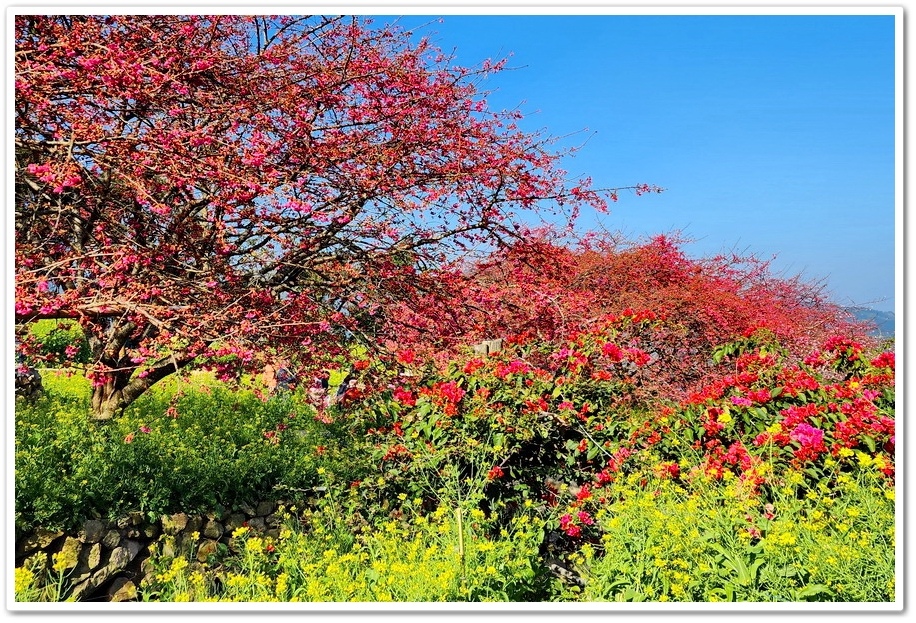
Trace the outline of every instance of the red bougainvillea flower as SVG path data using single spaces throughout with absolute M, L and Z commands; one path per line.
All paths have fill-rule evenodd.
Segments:
M 399 363 L 406 365 L 413 364 L 416 358 L 416 355 L 414 351 L 410 349 L 406 349 L 399 352 L 398 353 L 396 358 Z
M 416 399 L 412 392 L 402 387 L 398 387 L 393 392 L 393 397 L 400 403 L 408 407 L 413 407 L 416 403 Z
M 888 368 L 894 371 L 895 367 L 895 356 L 894 352 L 888 351 L 880 354 L 878 357 L 871 361 L 871 365 L 877 368 Z

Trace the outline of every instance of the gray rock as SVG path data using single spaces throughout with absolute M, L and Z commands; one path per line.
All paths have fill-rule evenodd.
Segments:
M 144 523 L 141 528 L 141 532 L 143 536 L 148 539 L 154 539 L 160 535 L 160 529 L 158 525 L 154 523 Z
M 127 549 L 129 556 L 129 562 L 134 560 L 137 556 L 143 549 L 146 546 L 142 542 L 134 540 L 125 540 L 121 545 Z
M 154 575 L 156 571 L 154 562 L 152 558 L 146 558 L 141 562 L 140 567 L 140 571 L 141 575 L 145 578 Z
M 112 550 L 107 564 L 103 571 L 107 570 L 111 572 L 108 577 L 117 572 L 124 570 L 131 561 L 132 561 L 136 554 L 131 555 L 131 549 L 125 546 L 120 546 Z
M 110 601 L 115 602 L 132 601 L 137 599 L 137 589 L 134 583 L 130 580 L 124 577 L 119 577 L 114 579 L 107 592 Z
M 96 542 L 91 545 L 91 547 L 85 548 L 81 557 L 89 570 L 94 570 L 100 565 L 101 561 L 102 548 L 101 544 Z
M 161 546 L 161 553 L 164 558 L 173 558 L 177 556 L 179 552 L 179 544 L 174 536 L 167 535 L 160 540 Z
M 248 522 L 249 527 L 254 531 L 259 532 L 264 532 L 266 529 L 266 522 L 264 517 L 252 517 Z
M 255 515 L 260 516 L 265 516 L 269 515 L 274 512 L 276 506 L 274 502 L 268 501 L 263 501 L 258 504 Z
M 90 593 L 97 585 L 92 584 L 92 579 L 91 577 L 79 582 L 74 583 L 73 588 L 70 595 L 70 599 L 74 601 L 78 601 L 86 594 Z
M 56 540 L 64 536 L 64 532 L 60 531 L 51 531 L 41 528 L 37 528 L 34 532 L 17 544 L 16 551 L 17 558 L 31 553 L 37 550 L 46 548 Z
M 233 513 L 228 518 L 225 525 L 226 531 L 231 532 L 243 526 L 247 519 L 245 515 L 241 513 Z
M 239 510 L 243 513 L 249 517 L 255 516 L 257 514 L 254 508 L 250 505 L 246 503 L 239 504 Z
M 118 573 L 126 568 L 131 560 L 130 552 L 127 547 L 119 546 L 112 551 L 106 564 L 95 572 L 87 579 L 75 585 L 71 595 L 72 599 L 79 600 L 84 596 L 89 595 Z
M 116 548 L 120 544 L 121 538 L 120 533 L 116 530 L 111 529 L 107 532 L 102 541 L 102 545 L 106 548 L 110 550 Z
M 73 569 L 78 565 L 82 554 L 83 544 L 79 539 L 67 536 L 65 540 L 63 546 L 58 554 L 59 558 L 68 561 L 68 565 L 64 568 L 68 570 Z
M 85 522 L 80 539 L 85 543 L 92 544 L 99 543 L 104 538 L 106 531 L 106 527 L 104 523 L 98 520 L 93 519 Z
M 225 531 L 225 528 L 218 522 L 214 520 L 207 520 L 203 527 L 203 535 L 208 538 L 219 540 Z
M 80 547 L 78 563 L 75 566 L 68 574 L 68 581 L 72 584 L 79 584 L 91 577 L 94 570 L 98 568 L 101 562 L 102 548 L 100 543 L 95 543 L 91 545 L 84 544 Z
M 172 535 L 177 534 L 186 528 L 188 523 L 188 516 L 183 513 L 177 513 L 170 516 L 163 516 L 161 519 L 162 529 L 165 534 Z
M 194 516 L 189 518 L 186 526 L 183 531 L 187 533 L 200 532 L 203 524 L 203 518 L 199 516 Z

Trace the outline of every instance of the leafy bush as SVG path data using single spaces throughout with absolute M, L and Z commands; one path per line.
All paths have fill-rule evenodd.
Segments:
M 28 342 L 26 350 L 30 353 L 25 363 L 32 365 L 52 365 L 62 362 L 70 364 L 84 364 L 89 362 L 90 358 L 89 343 L 80 325 L 76 321 L 58 320 L 40 320 L 33 323 L 24 338 L 24 342 Z
M 291 395 L 262 402 L 250 390 L 231 391 L 219 385 L 199 384 L 178 389 L 167 386 L 142 398 L 119 419 L 101 427 L 88 421 L 88 382 L 77 376 L 64 380 L 49 374 L 49 394 L 34 404 L 19 403 L 16 413 L 16 521 L 18 526 L 73 527 L 91 515 L 112 517 L 137 509 L 153 517 L 170 512 L 215 510 L 315 486 L 318 466 L 343 464 L 342 474 L 361 469 L 353 457 L 359 447 L 327 435 L 327 429 L 313 419 L 314 410 Z

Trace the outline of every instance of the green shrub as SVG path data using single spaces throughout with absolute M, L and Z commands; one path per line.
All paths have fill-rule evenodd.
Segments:
M 38 525 L 50 528 L 74 527 L 90 516 L 114 517 L 135 509 L 154 517 L 176 511 L 196 512 L 229 508 L 265 498 L 289 496 L 316 485 L 318 466 L 328 465 L 355 478 L 365 466 L 353 458 L 360 448 L 347 437 L 330 436 L 327 427 L 314 420 L 312 408 L 290 396 L 261 401 L 253 393 L 200 383 L 178 390 L 166 386 L 141 398 L 120 418 L 101 426 L 90 422 L 87 416 L 88 386 L 83 378 L 49 376 L 49 393 L 34 404 L 18 403 L 16 413 L 16 524 L 23 528 Z
M 38 320 L 29 327 L 26 339 L 36 342 L 39 360 L 27 362 L 36 365 L 42 362 L 53 364 L 64 360 L 76 363 L 88 363 L 90 358 L 89 344 L 81 327 L 77 322 L 68 320 Z

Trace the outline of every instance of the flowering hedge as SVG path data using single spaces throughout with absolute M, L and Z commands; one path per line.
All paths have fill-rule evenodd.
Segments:
M 458 464 L 466 477 L 486 479 L 488 499 L 516 505 L 526 499 L 562 507 L 556 527 L 569 537 L 578 538 L 593 529 L 593 512 L 609 502 L 608 486 L 626 474 L 642 472 L 688 485 L 698 481 L 734 481 L 763 503 L 769 502 L 790 473 L 802 474 L 806 487 L 835 483 L 838 476 L 865 468 L 876 470 L 892 489 L 895 470 L 894 352 L 867 353 L 864 345 L 846 337 L 833 337 L 804 359 L 792 355 L 764 328 L 741 337 L 709 353 L 715 369 L 679 403 L 653 395 L 643 382 L 667 362 L 654 346 L 673 327 L 671 322 L 648 311 L 607 317 L 590 331 L 574 333 L 564 345 L 516 344 L 495 355 L 459 357 L 440 370 L 403 365 L 373 367 L 365 372 L 375 393 L 348 408 L 346 416 L 368 424 L 365 431 L 380 469 L 391 476 L 386 486 L 416 494 L 433 490 L 443 464 Z

